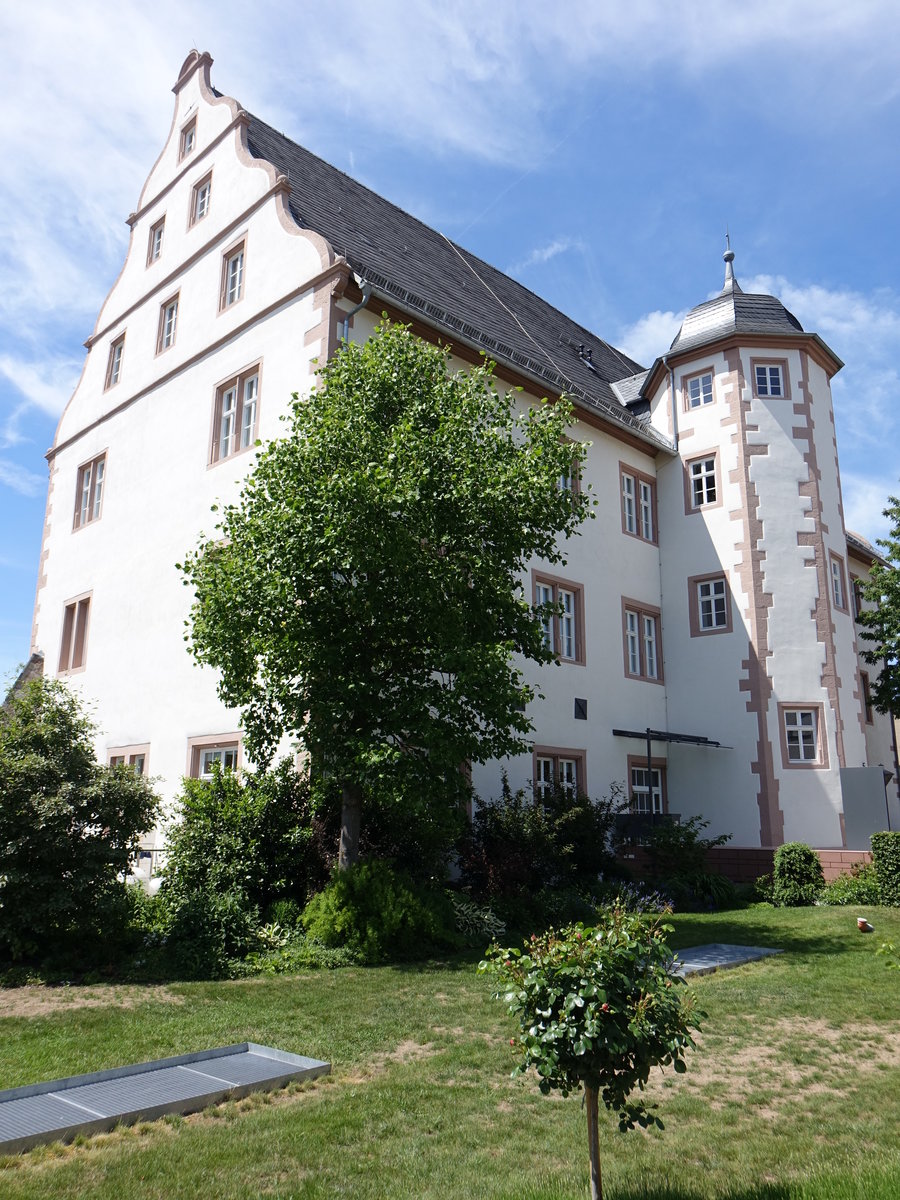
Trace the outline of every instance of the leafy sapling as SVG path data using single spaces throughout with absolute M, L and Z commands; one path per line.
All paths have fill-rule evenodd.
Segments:
M 671 1065 L 677 1073 L 685 1072 L 685 1052 L 695 1046 L 690 1032 L 700 1027 L 692 993 L 683 991 L 683 980 L 671 973 L 671 955 L 664 937 L 671 928 L 658 915 L 644 916 L 628 911 L 616 900 L 592 928 L 577 924 L 533 936 L 523 949 L 491 947 L 478 970 L 495 976 L 495 995 L 519 1021 L 519 1033 L 510 1043 L 521 1057 L 513 1075 L 535 1070 L 541 1092 L 561 1091 L 564 1096 L 583 1087 L 587 1114 L 592 1200 L 602 1198 L 598 1127 L 599 1099 L 618 1116 L 620 1130 L 664 1125 L 643 1099 L 631 1100 L 632 1092 L 643 1090 L 653 1067 Z

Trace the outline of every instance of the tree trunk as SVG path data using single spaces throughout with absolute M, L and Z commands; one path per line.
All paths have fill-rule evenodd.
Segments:
M 342 871 L 353 865 L 358 859 L 361 821 L 362 799 L 361 789 L 357 785 L 345 782 L 342 786 L 342 806 L 339 848 L 338 869 Z
M 591 1200 L 602 1200 L 602 1185 L 599 1152 L 598 1109 L 598 1089 L 585 1085 L 585 1097 L 590 1160 L 590 1194 Z

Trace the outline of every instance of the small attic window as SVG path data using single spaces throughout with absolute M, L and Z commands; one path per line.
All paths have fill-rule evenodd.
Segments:
M 196 147 L 197 119 L 195 115 L 183 128 L 181 132 L 179 159 L 181 160 L 192 154 Z

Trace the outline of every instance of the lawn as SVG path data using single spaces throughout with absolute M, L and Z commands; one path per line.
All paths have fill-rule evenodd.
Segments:
M 330 1060 L 332 1077 L 208 1111 L 0 1159 L 0 1196 L 6 1198 L 222 1198 L 414 1197 L 579 1200 L 587 1194 L 586 1122 L 578 1099 L 543 1098 L 532 1081 L 510 1079 L 510 1020 L 471 960 L 375 969 L 353 968 L 294 977 L 156 987 L 25 988 L 0 992 L 0 1088 L 247 1040 Z M 700 1044 L 684 1076 L 658 1075 L 650 1086 L 666 1131 L 620 1135 L 612 1118 L 600 1122 L 606 1200 L 701 1200 L 896 1200 L 900 1189 L 900 978 L 875 952 L 882 939 L 900 945 L 900 909 L 867 909 L 875 934 L 856 932 L 857 908 L 790 910 L 755 908 L 722 914 L 675 916 L 674 948 L 718 940 L 781 947 L 783 955 L 693 982 L 706 1016 Z

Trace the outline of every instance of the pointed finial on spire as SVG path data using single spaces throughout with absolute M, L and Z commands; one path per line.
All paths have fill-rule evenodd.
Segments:
M 741 290 L 734 276 L 733 268 L 732 264 L 735 256 L 730 244 L 730 234 L 726 226 L 726 249 L 722 256 L 725 263 L 725 278 L 723 288 L 723 292 L 730 291 L 736 291 L 740 292 Z

